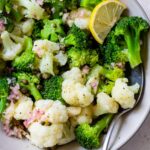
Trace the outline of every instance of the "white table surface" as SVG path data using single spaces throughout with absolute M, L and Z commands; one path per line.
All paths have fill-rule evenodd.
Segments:
M 122 150 L 150 150 L 150 114 L 140 129 L 132 139 L 128 142 L 121 148 L 119 149 Z M 150 0 L 138 0 L 139 2 L 143 7 L 149 17 L 150 20 Z

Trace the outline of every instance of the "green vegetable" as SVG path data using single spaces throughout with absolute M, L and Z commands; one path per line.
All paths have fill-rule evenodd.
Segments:
M 112 67 L 108 65 L 104 66 L 104 68 L 103 75 L 106 76 L 104 77 L 112 81 L 116 81 L 116 79 L 124 77 L 124 70 L 117 67 Z
M 9 86 L 6 78 L 4 77 L 0 77 L 0 114 L 2 114 L 6 107 L 7 98 L 9 93 Z
M 98 64 L 99 59 L 98 54 L 96 50 L 89 49 L 85 49 L 81 50 L 77 48 L 73 47 L 69 49 L 68 49 L 67 53 L 69 61 L 69 64 L 70 68 L 75 67 L 81 67 L 87 64 L 87 65 L 94 66 L 97 62 Z
M 49 79 L 45 80 L 44 79 L 43 89 L 41 93 L 44 99 L 60 100 L 61 101 L 63 100 L 61 95 L 62 91 L 62 86 L 63 78 L 60 76 L 54 76 Z
M 102 46 L 100 46 L 102 58 L 104 63 L 107 64 L 116 63 L 120 63 L 120 62 L 124 64 L 128 61 L 127 52 L 127 47 L 122 37 L 119 37 L 115 36 L 115 33 L 113 29 L 108 35 L 105 42 Z
M 36 99 L 34 100 L 38 100 L 42 99 L 42 97 L 39 91 L 36 86 L 37 85 L 41 82 L 40 81 L 38 77 L 34 75 L 28 73 L 20 72 L 16 72 L 18 73 L 13 73 L 13 76 L 16 77 L 18 84 L 22 87 L 28 90 L 29 90 L 30 94 Z
M 25 44 L 25 49 L 23 53 L 22 52 L 21 56 L 16 57 L 16 58 L 12 63 L 13 67 L 20 71 L 27 71 L 31 69 L 32 68 L 30 68 L 34 60 L 35 56 L 32 51 L 32 39 L 28 37 L 25 39 L 25 43 L 24 46 Z
M 57 19 L 49 20 L 47 19 L 43 21 L 44 25 L 44 27 L 41 31 L 41 38 L 44 39 L 48 39 L 54 42 L 58 42 L 59 38 L 59 37 L 63 37 L 65 34 L 63 30 L 62 24 L 63 24 L 62 20 L 61 19 Z
M 101 144 L 99 139 L 101 135 L 102 131 L 108 127 L 113 117 L 113 115 L 111 114 L 109 114 L 105 116 L 95 124 L 91 126 L 89 124 L 85 123 L 81 124 L 75 129 L 75 133 L 77 141 L 80 145 L 87 149 L 90 149 L 99 148 Z
M 42 30 L 44 25 L 42 20 L 38 20 L 40 21 L 35 21 L 34 26 L 31 37 L 32 37 L 33 40 L 36 40 L 41 38 L 41 30 Z
M 80 6 L 91 10 L 98 4 L 103 0 L 81 0 L 80 5 Z
M 98 88 L 98 93 L 101 92 L 108 93 L 106 94 L 111 94 L 112 88 L 114 87 L 115 83 L 115 82 L 107 80 L 104 82 L 100 82 L 99 89 Z
M 60 18 L 65 11 L 66 10 L 72 10 L 77 9 L 78 3 L 79 3 L 78 0 L 45 0 L 44 3 L 45 1 L 45 5 L 49 5 L 54 11 L 52 11 L 52 18 L 56 18 L 54 19 L 59 18 Z
M 89 46 L 88 43 L 88 33 L 86 31 L 82 30 L 76 26 L 74 24 L 69 31 L 68 35 L 67 36 L 64 40 L 64 43 L 67 47 L 72 46 L 80 48 L 87 48 Z
M 142 62 L 140 52 L 140 39 L 141 33 L 147 31 L 149 29 L 149 25 L 146 20 L 143 19 L 139 17 L 124 17 L 124 18 L 120 20 L 117 24 L 115 28 L 115 36 L 123 36 L 124 39 L 128 49 L 128 54 L 127 52 L 129 63 L 130 61 L 131 68 L 135 68 L 137 66 Z

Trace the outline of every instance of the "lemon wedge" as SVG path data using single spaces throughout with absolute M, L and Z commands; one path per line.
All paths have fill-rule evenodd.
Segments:
M 96 6 L 93 11 L 90 18 L 89 28 L 93 36 L 98 43 L 102 44 L 104 41 L 107 35 L 110 31 L 111 29 L 119 19 L 122 13 L 126 8 L 126 5 L 121 2 L 117 0 L 106 0 L 104 1 L 103 1 Z

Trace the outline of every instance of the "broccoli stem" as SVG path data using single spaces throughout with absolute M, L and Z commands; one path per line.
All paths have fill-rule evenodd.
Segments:
M 126 34 L 125 36 L 125 40 L 127 44 L 128 48 L 128 58 L 132 69 L 133 68 L 137 66 L 142 62 L 140 52 L 140 34 L 137 30 L 135 34 L 136 35 Z
M 28 89 L 33 97 L 34 97 L 36 101 L 42 99 L 42 97 L 40 93 L 36 87 L 35 87 L 34 83 L 30 83 L 28 87 Z
M 1 97 L 0 104 L 0 114 L 5 110 L 6 104 L 6 99 L 5 95 L 2 99 Z
M 112 114 L 108 114 L 110 115 L 107 115 L 96 123 L 93 127 L 95 131 L 96 134 L 97 132 L 97 137 L 99 137 L 99 136 L 104 129 L 108 127 L 113 118 L 114 115 Z

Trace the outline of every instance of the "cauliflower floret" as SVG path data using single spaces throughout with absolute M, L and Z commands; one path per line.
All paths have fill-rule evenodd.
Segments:
M 56 100 L 58 101 L 55 101 L 51 107 L 46 111 L 45 115 L 48 121 L 52 123 L 62 123 L 67 122 L 68 118 L 67 110 L 65 105 L 63 105 L 60 101 Z
M 68 116 L 71 117 L 79 115 L 81 112 L 81 107 L 67 107 Z
M 11 120 L 13 118 L 15 111 L 15 105 L 12 101 L 9 106 L 6 108 L 5 113 L 4 111 L 5 117 L 3 117 L 9 120 Z
M 14 115 L 14 118 L 17 120 L 24 120 L 29 118 L 31 114 L 33 106 L 33 102 L 31 98 L 24 96 L 22 96 L 21 99 L 20 98 L 16 104 L 15 103 L 16 107 Z
M 13 38 L 13 36 L 9 35 L 11 34 L 6 31 L 5 31 L 1 33 L 2 45 L 3 43 L 4 48 L 1 53 L 2 58 L 6 61 L 10 61 L 15 59 L 17 55 L 18 55 L 22 52 L 23 48 L 23 39 L 15 36 L 17 38 Z
M 58 52 L 60 49 L 60 48 L 59 44 L 46 40 L 38 40 L 34 42 L 33 51 L 38 57 L 39 59 L 39 70 L 40 70 L 42 74 L 49 74 L 53 75 L 55 74 L 54 71 L 54 62 L 56 58 L 54 57 L 54 53 Z
M 75 138 L 74 129 L 73 125 L 72 127 L 69 123 L 67 123 L 63 125 L 63 135 L 61 139 L 59 140 L 57 144 L 60 145 L 66 144 L 74 140 Z
M 65 101 L 67 103 L 74 106 L 78 106 L 79 104 L 76 93 L 75 88 L 75 81 L 73 80 L 71 80 L 67 79 L 69 80 L 64 80 L 62 84 L 62 97 Z
M 74 127 L 79 124 L 85 123 L 89 123 L 89 125 L 92 121 L 93 115 L 93 107 L 91 104 L 90 106 L 83 108 L 82 109 L 80 114 L 76 116 L 70 118 L 70 121 L 73 127 Z
M 135 84 L 134 89 L 132 85 L 131 87 L 127 85 L 128 81 L 128 79 L 126 78 L 120 78 L 116 80 L 115 85 L 112 90 L 112 96 L 115 100 L 116 101 L 121 105 L 121 107 L 125 109 L 132 108 L 134 107 L 136 101 L 134 97 L 134 94 L 137 93 L 138 89 L 139 91 L 139 87 L 137 83 Z M 136 86 L 136 91 L 135 89 Z
M 17 0 L 18 3 L 16 3 L 20 6 L 24 7 L 25 9 L 24 8 L 24 13 L 25 17 L 29 18 L 33 18 L 39 20 L 44 18 L 45 14 L 44 13 L 44 9 L 41 7 L 40 6 L 36 1 L 37 0 Z
M 84 8 L 79 8 L 79 9 L 71 11 L 70 13 L 67 13 L 63 15 L 63 21 L 68 24 L 69 28 L 70 27 L 74 24 L 81 29 L 88 29 L 90 19 L 91 13 L 92 12 Z
M 34 24 L 34 20 L 32 19 L 27 19 L 27 20 L 21 23 L 20 26 L 22 30 L 23 33 L 29 36 L 31 35 L 33 30 Z
M 102 92 L 98 94 L 97 97 L 97 103 L 93 110 L 94 110 L 94 114 L 95 116 L 99 116 L 103 114 L 110 113 L 117 113 L 119 108 L 119 106 L 115 101 L 115 100 L 105 93 L 103 92 Z
M 48 74 L 55 75 L 53 65 L 54 65 L 53 61 L 54 63 L 54 57 L 52 53 L 50 53 L 46 52 L 44 56 L 42 58 L 39 65 L 39 68 L 42 74 Z
M 62 137 L 63 129 L 63 124 L 53 124 L 50 126 L 46 126 L 39 124 L 41 123 L 36 122 L 32 124 L 31 124 L 29 128 L 28 129 L 28 130 L 30 134 L 29 138 L 32 143 L 33 144 L 41 148 L 53 147 L 54 146 L 59 142 Z
M 66 72 L 61 76 L 65 79 L 68 79 L 76 81 L 74 82 L 84 83 L 84 76 L 82 74 L 81 70 L 77 67 L 73 67 L 72 69 Z
M 77 83 L 73 80 L 64 80 L 62 84 L 62 96 L 66 103 L 71 105 L 74 106 L 78 106 L 85 107 L 89 105 L 93 102 L 94 98 L 94 97 L 91 92 L 89 88 L 79 83 Z
M 60 51 L 55 57 L 59 63 L 61 65 L 59 66 L 64 66 L 66 64 L 68 59 L 67 54 L 66 54 L 62 51 Z
M 60 50 L 60 47 L 58 43 L 55 43 L 48 40 L 37 40 L 34 42 L 33 51 L 39 58 L 42 58 L 43 54 L 44 56 L 46 52 L 52 53 L 56 52 Z
M 93 102 L 94 98 L 94 96 L 91 92 L 91 90 L 87 87 L 79 83 L 78 82 L 75 86 L 77 97 L 79 99 L 79 103 L 81 107 L 85 107 L 89 105 Z
M 53 105 L 54 101 L 50 100 L 39 100 L 35 102 L 35 109 L 43 111 L 46 111 Z

